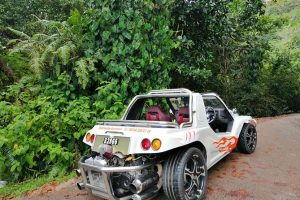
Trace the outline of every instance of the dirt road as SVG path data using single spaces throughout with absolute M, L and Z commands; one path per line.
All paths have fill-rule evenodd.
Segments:
M 291 115 L 269 119 L 265 118 L 258 120 L 258 145 L 256 150 L 253 154 L 249 155 L 242 154 L 235 152 L 229 155 L 209 170 L 208 191 L 207 200 L 229 199 L 264 199 L 287 200 L 300 199 L 300 114 L 293 114 Z M 83 191 L 79 191 L 76 187 L 76 178 L 60 185 L 48 184 L 37 190 L 29 193 L 20 199 L 47 199 L 51 200 L 70 199 L 84 200 L 88 199 L 87 194 Z M 167 198 L 162 194 L 155 200 L 166 200 Z

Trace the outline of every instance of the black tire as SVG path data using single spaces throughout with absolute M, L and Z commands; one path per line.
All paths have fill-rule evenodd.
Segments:
M 256 148 L 257 144 L 257 134 L 255 126 L 251 124 L 245 124 L 243 127 L 241 132 L 239 138 L 237 146 L 238 151 L 244 153 L 250 154 L 254 152 Z
M 193 200 L 204 199 L 206 194 L 207 188 L 207 179 L 208 175 L 207 170 L 206 161 L 202 153 L 199 149 L 192 147 L 193 148 L 183 149 L 170 156 L 164 164 L 163 177 L 163 187 L 165 195 L 167 196 L 169 200 Z

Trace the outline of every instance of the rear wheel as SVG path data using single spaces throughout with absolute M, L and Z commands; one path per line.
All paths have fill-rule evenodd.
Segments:
M 251 124 L 245 124 L 240 134 L 237 146 L 238 150 L 243 153 L 247 153 L 249 154 L 254 152 L 256 148 L 257 142 L 257 134 L 255 126 Z
M 169 200 L 196 200 L 205 198 L 207 187 L 207 171 L 206 162 L 204 157 L 202 153 L 199 149 L 193 147 L 186 150 L 180 151 L 173 155 L 166 161 L 164 165 L 163 184 L 164 191 Z

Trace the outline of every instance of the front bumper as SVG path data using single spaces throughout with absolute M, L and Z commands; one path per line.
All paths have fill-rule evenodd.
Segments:
M 89 188 L 92 190 L 92 194 L 98 196 L 102 198 L 114 200 L 113 199 L 119 200 L 136 199 L 149 199 L 149 197 L 152 197 L 156 195 L 159 190 L 159 188 L 154 189 L 149 191 L 147 191 L 147 193 L 139 195 L 135 194 L 119 198 L 117 198 L 114 194 L 112 187 L 111 181 L 110 174 L 115 172 L 119 172 L 139 171 L 146 168 L 151 166 L 151 164 L 145 165 L 125 167 L 101 167 L 89 164 L 88 164 L 84 162 L 88 157 L 85 156 L 80 159 L 78 164 L 83 181 L 83 182 L 79 184 L 85 188 Z M 94 174 L 98 172 L 101 177 L 100 181 L 95 181 L 93 174 Z

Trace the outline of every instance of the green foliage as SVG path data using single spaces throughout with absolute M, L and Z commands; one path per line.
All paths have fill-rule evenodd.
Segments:
M 259 116 L 272 116 L 299 110 L 300 96 L 300 84 L 299 77 L 300 69 L 292 65 L 291 60 L 288 54 L 282 54 L 282 52 L 276 52 L 272 51 L 267 53 L 264 59 L 264 64 L 263 68 L 259 71 L 260 75 L 256 83 L 250 86 L 249 90 L 242 92 L 237 95 L 238 100 L 236 100 L 236 104 L 241 112 Z M 249 105 L 255 105 L 255 109 L 252 109 Z M 238 89 L 239 87 L 238 85 L 234 86 Z M 248 95 L 244 94 L 248 92 Z
M 82 13 L 77 10 L 72 11 L 67 21 L 58 21 L 39 19 L 33 25 L 39 29 L 31 33 L 13 28 L 8 29 L 15 39 L 9 40 L 9 50 L 6 57 L 16 58 L 22 63 L 29 63 L 26 65 L 27 73 L 17 82 L 9 86 L 2 94 L 0 100 L 0 131 L 1 151 L 0 158 L 3 162 L 0 168 L 0 178 L 6 178 L 10 176 L 14 180 L 23 180 L 31 176 L 38 176 L 47 172 L 51 176 L 56 176 L 66 172 L 76 163 L 76 159 L 84 150 L 82 146 L 82 137 L 86 131 L 94 125 L 96 118 L 117 119 L 125 111 L 124 102 L 128 102 L 133 94 L 146 91 L 152 88 L 167 87 L 171 79 L 168 75 L 172 67 L 170 60 L 171 56 L 171 50 L 174 46 L 170 25 L 169 11 L 170 1 L 158 2 L 154 3 L 150 1 L 100 2 L 89 1 L 85 3 L 88 9 Z
M 16 29 L 22 32 L 30 32 L 30 34 L 37 31 L 35 25 L 31 22 L 35 22 L 37 18 L 40 19 L 45 19 L 49 20 L 62 21 L 67 19 L 69 15 L 71 9 L 78 9 L 83 8 L 83 0 L 53 0 L 49 1 L 39 0 L 21 0 L 23 1 L 15 0 L 1 0 L 0 9 L 0 45 L 5 45 L 5 41 L 10 38 L 10 35 L 6 28 L 9 27 Z
M 214 90 L 224 96 L 227 101 L 231 99 L 228 95 L 233 77 L 230 77 L 235 71 L 241 68 L 245 69 L 250 68 L 256 69 L 262 64 L 258 62 L 254 63 L 258 66 L 250 66 L 253 62 L 251 59 L 248 63 L 248 58 L 252 53 L 253 57 L 260 56 L 258 51 L 256 54 L 257 48 L 263 45 L 257 36 L 257 33 L 263 31 L 259 26 L 259 17 L 263 12 L 263 5 L 262 1 L 243 1 L 237 0 L 229 1 L 220 1 L 216 0 L 210 1 L 182 1 L 175 2 L 172 15 L 175 19 L 174 29 L 176 27 L 178 37 L 184 44 L 174 55 L 180 67 L 176 69 L 179 74 L 184 77 L 191 77 L 194 81 L 183 78 L 189 82 L 182 81 L 181 84 L 186 84 L 196 90 L 209 89 Z M 208 79 L 212 80 L 209 83 Z M 262 60 L 257 58 L 258 61 Z
M 93 97 L 77 96 L 75 89 L 69 76 L 63 73 L 56 80 L 48 79 L 40 86 L 32 80 L 22 80 L 18 83 L 9 87 L 7 92 L 3 93 L 0 105 L 0 147 L 2 150 L 0 157 L 2 161 L 0 177 L 3 178 L 10 176 L 16 179 L 22 180 L 31 176 L 37 176 L 48 171 L 51 176 L 63 175 L 76 161 L 74 158 L 83 152 L 80 142 L 86 131 L 93 126 L 97 117 L 115 118 L 120 117 L 117 113 L 123 112 L 124 107 L 120 100 L 120 95 L 112 92 L 111 84 L 104 84 Z M 112 101 L 103 101 L 104 96 Z M 101 112 L 96 111 L 101 110 Z
M 217 1 L 182 1 L 175 1 L 172 14 L 175 20 L 174 27 L 178 39 L 181 45 L 173 54 L 178 66 L 173 73 L 174 78 L 172 84 L 176 87 L 187 87 L 197 91 L 215 90 L 231 106 L 237 107 L 240 112 L 256 116 L 268 116 L 293 111 L 299 111 L 299 106 L 296 106 L 299 98 L 299 58 L 299 48 L 295 48 L 297 31 L 299 27 L 295 24 L 299 17 L 295 15 L 299 9 L 295 7 L 296 1 L 288 0 L 290 6 L 294 6 L 294 9 L 286 9 L 289 15 L 278 16 L 278 12 L 283 13 L 282 9 L 279 5 L 276 11 L 268 7 L 268 13 L 277 13 L 270 15 L 264 15 L 265 9 L 263 1 L 247 0 Z M 295 38 L 285 33 L 283 37 L 278 37 L 278 28 L 288 29 L 295 34 Z M 289 49 L 284 52 L 273 49 L 275 43 L 280 49 L 283 45 Z M 285 37 L 289 38 L 290 44 L 283 43 Z M 282 4 L 275 2 L 270 5 Z M 291 24 L 296 26 L 290 29 Z
M 69 16 L 71 8 L 72 9 L 84 10 L 83 1 L 81 0 L 53 0 L 49 1 L 37 0 L 1 0 L 0 7 L 0 82 L 0 86 L 4 85 L 9 85 L 23 76 L 29 74 L 33 73 L 27 69 L 32 63 L 35 67 L 40 65 L 40 61 L 36 59 L 32 62 L 28 63 L 28 58 L 20 54 L 19 55 L 15 54 L 11 56 L 7 51 L 11 49 L 12 45 L 9 40 L 14 43 L 20 40 L 29 40 L 31 36 L 44 30 L 40 25 L 40 23 L 36 23 L 37 20 L 43 19 L 46 21 L 59 21 L 66 20 Z M 37 57 L 41 55 L 36 52 L 32 52 L 32 56 Z M 0 87 L 0 91 L 5 88 Z M 43 35 L 35 35 L 39 37 Z M 43 38 L 39 38 L 40 41 Z
M 144 1 L 106 1 L 99 3 L 98 1 L 90 0 L 88 2 L 89 6 L 83 16 L 84 25 L 84 29 L 89 31 L 84 33 L 85 57 L 77 63 L 76 73 L 80 76 L 79 82 L 85 87 L 105 81 L 117 82 L 115 90 L 120 91 L 123 96 L 136 94 L 138 92 L 145 92 L 152 88 L 156 88 L 167 87 L 170 82 L 169 72 L 172 67 L 171 58 L 171 49 L 175 47 L 175 43 L 172 39 L 172 32 L 169 27 L 170 23 L 169 12 L 171 1 L 152 1 L 148 0 Z
M 267 24 L 271 29 L 268 34 L 263 35 L 263 39 L 270 43 L 270 49 L 265 51 L 265 55 L 261 58 L 262 66 L 258 71 L 256 82 L 249 80 L 248 83 L 251 87 L 243 93 L 239 93 L 236 103 L 241 109 L 241 111 L 258 116 L 270 116 L 290 112 L 300 112 L 300 83 L 299 79 L 300 75 L 300 62 L 299 58 L 300 48 L 296 45 L 299 40 L 300 23 L 298 2 L 293 0 L 280 0 L 275 2 L 269 1 L 267 5 L 267 17 L 264 17 L 262 26 Z M 239 81 L 235 86 L 238 90 L 243 82 L 244 81 Z M 253 109 L 249 106 L 246 105 L 256 105 L 256 109 Z
M 9 54 L 20 53 L 29 58 L 32 72 L 40 75 L 53 73 L 53 67 L 58 75 L 61 71 L 66 71 L 70 74 L 76 74 L 79 83 L 83 89 L 96 89 L 95 85 L 99 85 L 102 81 L 118 82 L 115 89 L 124 95 L 128 93 L 131 95 L 139 91 L 144 92 L 152 88 L 156 88 L 167 87 L 170 82 L 169 72 L 173 66 L 171 62 L 171 49 L 177 47 L 172 38 L 172 32 L 169 27 L 170 22 L 169 13 L 170 1 L 158 2 L 154 3 L 151 1 L 126 1 L 122 3 L 118 1 L 97 3 L 93 1 L 89 1 L 87 10 L 81 15 L 78 11 L 73 11 L 67 22 L 62 22 L 43 20 L 38 20 L 40 31 L 30 36 L 22 32 L 10 29 L 18 38 L 10 41 L 10 45 L 14 45 Z M 143 80 L 142 84 L 139 80 Z
M 41 77 L 45 73 L 49 75 L 55 74 L 58 75 L 63 71 L 68 70 L 72 71 L 72 67 L 74 66 L 76 61 L 81 53 L 80 49 L 81 45 L 80 24 L 80 19 L 75 20 L 73 17 L 77 15 L 78 11 L 74 11 L 71 19 L 73 24 L 66 22 L 62 22 L 42 20 L 35 22 L 40 26 L 41 30 L 40 32 L 30 36 L 22 32 L 10 28 L 11 32 L 16 35 L 20 39 L 14 39 L 9 41 L 9 44 L 13 46 L 13 48 L 9 50 L 9 54 L 11 57 L 20 54 L 29 59 L 29 64 L 31 72 Z

